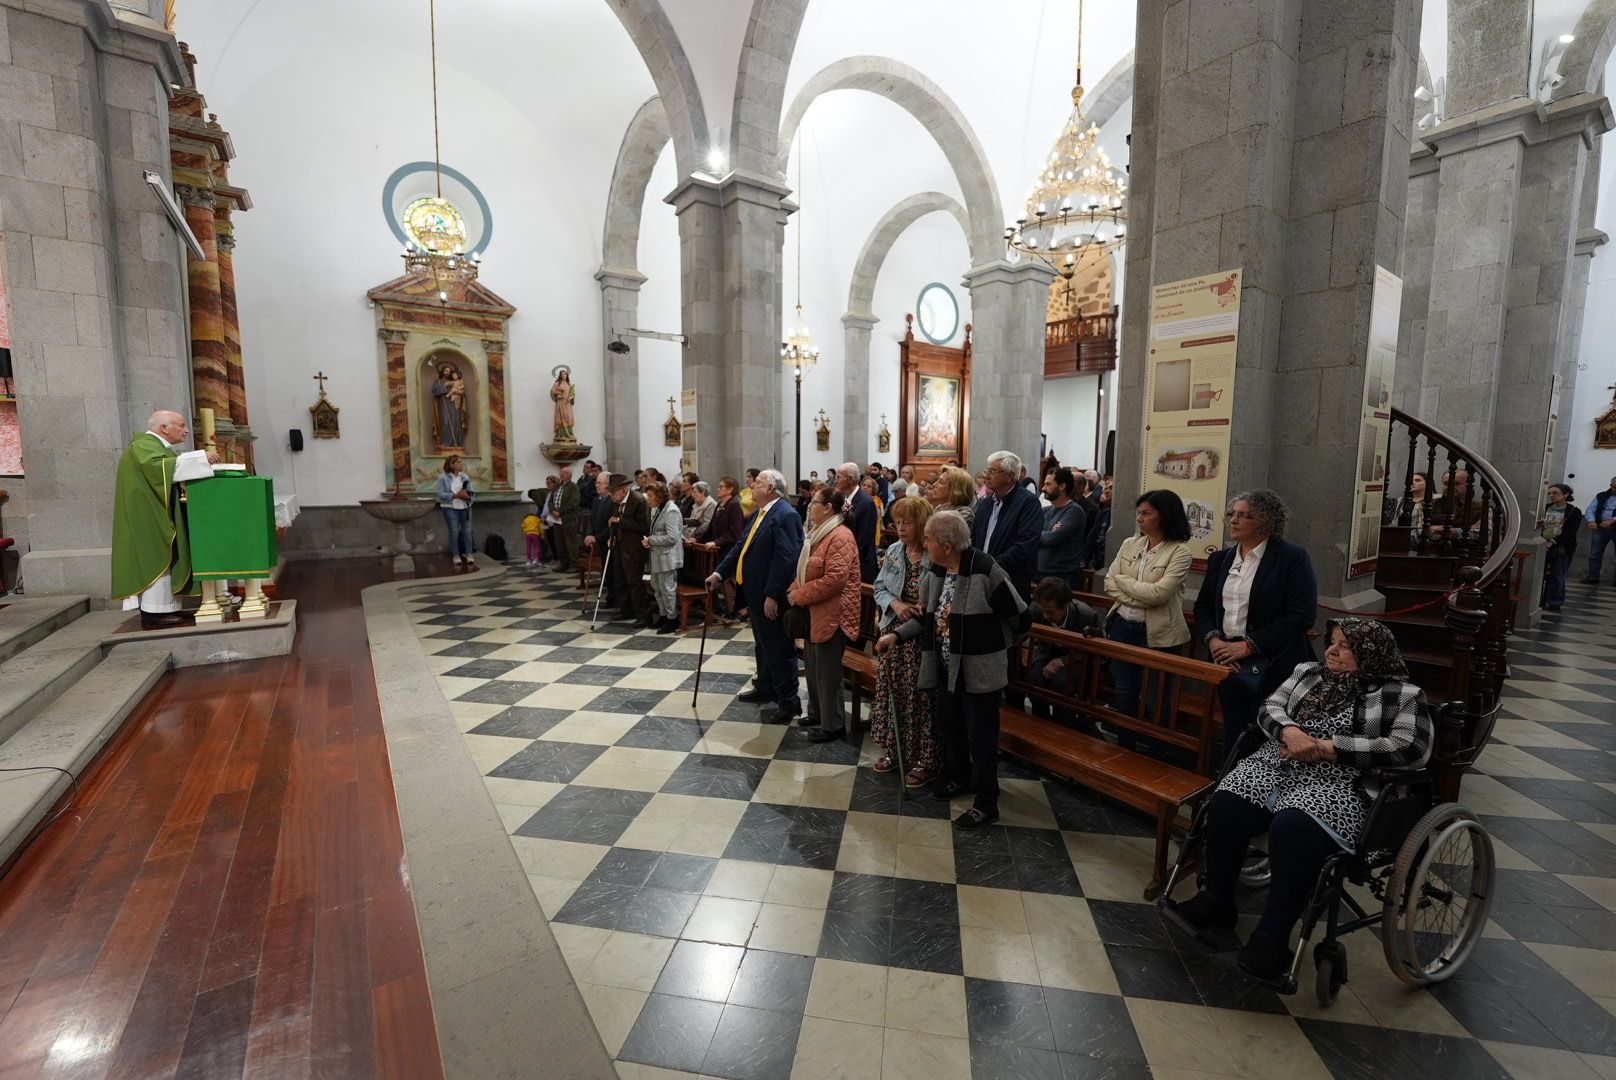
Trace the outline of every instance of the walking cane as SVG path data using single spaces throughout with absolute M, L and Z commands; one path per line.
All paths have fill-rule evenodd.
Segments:
M 696 710 L 701 673 L 704 659 L 708 625 L 711 619 L 711 607 L 713 600 L 714 588 L 709 584 L 705 600 L 706 608 L 704 615 L 695 681 L 692 697 L 692 711 Z
M 600 607 L 601 599 L 604 592 L 604 587 L 609 569 L 614 545 L 609 543 L 607 547 L 607 554 L 604 562 L 599 585 L 597 591 L 597 599 L 591 621 L 590 632 L 594 630 Z
M 893 736 L 899 786 L 900 802 L 907 800 L 907 776 L 903 762 L 901 727 L 896 706 L 896 696 L 895 689 L 889 689 L 889 712 L 893 729 Z

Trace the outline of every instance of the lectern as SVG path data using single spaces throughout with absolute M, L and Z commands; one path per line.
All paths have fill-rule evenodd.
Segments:
M 186 483 L 187 516 L 193 577 L 203 585 L 204 601 L 196 616 L 198 622 L 222 621 L 221 582 L 238 579 L 247 581 L 247 592 L 237 616 L 242 619 L 266 618 L 267 604 L 260 582 L 271 577 L 278 560 L 272 479 L 247 475 L 243 469 L 216 465 L 214 477 Z

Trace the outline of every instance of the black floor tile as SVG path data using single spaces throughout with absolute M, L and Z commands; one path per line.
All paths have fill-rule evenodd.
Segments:
M 827 911 L 822 930 L 818 952 L 818 956 L 839 960 L 877 965 L 887 965 L 890 953 L 891 919 L 884 916 L 872 916 L 843 911 Z
M 478 638 L 486 631 L 482 628 L 471 626 L 457 626 L 440 629 L 429 635 L 425 636 L 424 640 L 452 641 L 469 641 Z
M 1105 1062 L 1143 1063 L 1145 1058 L 1124 999 L 1118 996 L 1050 987 L 1044 987 L 1043 994 L 1050 1018 L 1055 1046 L 1059 1051 Z
M 571 714 L 569 710 L 541 708 L 522 706 L 510 706 L 472 730 L 470 734 L 491 735 L 537 739 Z
M 492 777 L 509 778 L 556 783 L 570 783 L 605 751 L 606 747 L 590 744 L 575 744 L 536 739 L 486 774 Z
M 1238 968 L 1232 955 L 1207 953 L 1193 947 L 1177 953 L 1188 973 L 1191 983 L 1203 1004 L 1209 1007 L 1285 1015 L 1288 1011 L 1276 993 L 1258 983 Z M 1304 991 L 1310 990 L 1311 986 L 1303 986 Z
M 731 1004 L 725 1007 L 701 1069 L 703 1075 L 744 1080 L 789 1080 L 802 1021 L 802 1014 L 766 1010 Z
M 695 1073 L 700 1071 L 725 1007 L 720 1003 L 653 993 L 647 1000 L 618 1055 L 619 1059 L 658 1067 Z
M 518 661 L 483 659 L 476 659 L 445 672 L 445 676 L 462 678 L 495 679 L 521 665 Z
M 436 643 L 428 641 L 428 651 L 433 655 L 463 658 L 476 658 L 485 656 L 504 647 L 504 643 L 490 642 L 462 641 L 447 647 L 434 649 L 429 646 Z
M 645 716 L 617 741 L 616 745 L 621 746 L 689 752 L 697 744 L 711 727 L 711 722 L 698 720 L 659 716 Z
M 643 666 L 650 669 L 695 671 L 698 664 L 698 656 L 686 653 L 668 653 L 664 652 L 647 660 Z M 704 672 L 703 684 L 705 684 L 707 676 Z
M 526 681 L 491 680 L 458 696 L 455 700 L 465 702 L 512 705 L 541 689 L 545 684 Z
M 1465 1038 L 1300 1018 L 1296 1021 L 1336 1080 L 1399 1080 L 1415 1076 L 1432 1080 L 1509 1080 L 1509 1074 L 1478 1042 Z
M 955 876 L 958 883 L 964 885 L 1010 889 L 1019 889 L 1015 860 L 1006 852 L 972 852 L 966 853 L 955 851 Z
M 1078 897 L 1083 895 L 1081 884 L 1069 859 L 1029 859 L 1013 857 L 1016 877 L 1016 887 L 1027 892 L 1036 892 Z
M 654 987 L 653 993 L 708 1000 L 721 1003 L 728 1000 L 746 950 L 742 947 L 682 940 L 675 946 Z
M 888 876 L 837 872 L 834 878 L 827 906 L 829 910 L 849 912 L 854 914 L 887 917 L 892 916 L 897 880 Z
M 1616 782 L 1616 755 L 1603 750 L 1587 750 L 1526 746 L 1520 748 L 1534 756 L 1583 780 L 1607 783 Z M 1616 715 L 1616 704 L 1607 708 Z
M 887 964 L 891 967 L 958 975 L 963 973 L 961 933 L 957 923 L 920 922 L 902 918 L 892 918 L 889 954 Z
M 1051 1050 L 1018 1046 L 1011 1044 L 974 1040 L 970 1043 L 972 1080 L 1064 1080 L 1060 1056 Z
M 1056 1047 L 1048 1010 L 1041 987 L 967 977 L 965 982 L 968 1029 L 970 1040 L 1054 1051 Z
M 555 648 L 541 657 L 541 662 L 564 664 L 586 664 L 597 660 L 606 650 L 602 648 L 591 648 L 574 645 Z M 572 640 L 576 641 L 579 635 L 572 635 Z
M 894 882 L 892 915 L 897 918 L 920 922 L 938 923 L 958 927 L 959 917 L 956 888 L 953 884 L 898 878 Z
M 683 929 L 699 899 L 698 895 L 643 886 L 627 905 L 617 926 L 619 930 L 664 937 L 677 937 Z
M 646 883 L 653 887 L 697 894 L 703 890 L 717 867 L 717 859 L 669 852 L 661 854 Z
M 646 884 L 657 864 L 660 853 L 626 848 L 612 848 L 599 862 L 586 880 L 629 886 L 637 888 Z
M 559 683 L 573 685 L 588 685 L 604 687 L 612 687 L 628 673 L 628 669 L 603 665 L 586 665 L 577 666 L 555 681 Z M 592 702 L 589 708 L 596 709 L 596 705 Z
M 728 1003 L 750 1007 L 802 1014 L 806 1004 L 814 968 L 814 958 L 798 955 L 750 949 L 746 953 L 730 991 Z
M 583 882 L 555 915 L 555 921 L 596 927 L 604 929 L 615 929 L 625 910 L 637 891 L 634 887 L 600 882 Z
M 1154 905 L 1095 899 L 1088 902 L 1089 910 L 1094 919 L 1100 938 L 1104 943 L 1163 949 L 1175 949 L 1176 943 L 1168 928 L 1168 924 Z
M 637 715 L 646 715 L 668 695 L 666 691 L 635 689 L 620 687 L 607 689 L 590 701 L 587 707 L 589 711 Z M 627 672 L 619 671 L 618 678 Z
M 1180 954 L 1176 950 L 1111 944 L 1107 944 L 1105 948 L 1120 989 L 1125 996 L 1198 1005 L 1202 1004 L 1201 996 Z

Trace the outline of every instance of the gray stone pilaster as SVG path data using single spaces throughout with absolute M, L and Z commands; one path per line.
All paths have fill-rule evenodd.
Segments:
M 780 335 L 780 251 L 789 189 L 769 178 L 736 172 L 718 180 L 694 174 L 666 198 L 675 208 L 680 223 L 683 324 L 688 341 L 684 352 L 683 385 L 698 389 L 698 467 L 702 473 L 741 475 L 742 468 L 779 465 Z
M 130 431 L 141 430 L 154 407 L 191 411 L 180 249 L 155 194 L 141 177 L 146 170 L 168 177 L 166 84 L 185 79 L 172 38 L 151 28 L 108 22 L 103 4 L 71 0 L 33 11 L 8 7 L 0 29 L 0 202 L 5 208 L 6 281 L 27 485 L 29 551 L 22 558 L 29 592 L 108 595 L 113 476 L 116 460 Z
M 871 435 L 869 409 L 869 375 L 871 336 L 874 327 L 880 320 L 869 312 L 848 312 L 841 317 L 844 328 L 844 355 L 843 448 L 842 459 L 862 463 L 867 455 Z M 886 457 L 882 457 L 883 464 L 887 464 Z
M 1553 376 L 1576 358 L 1567 319 L 1579 304 L 1576 294 L 1576 258 L 1586 157 L 1590 145 L 1613 124 L 1609 102 L 1601 96 L 1581 95 L 1556 101 L 1543 108 L 1537 140 L 1525 147 L 1510 277 L 1509 306 L 1505 319 L 1505 338 L 1495 395 L 1495 428 L 1488 452 L 1524 506 L 1535 503 L 1543 469 L 1549 413 L 1558 407 L 1553 395 Z
M 1582 331 L 1586 310 L 1586 297 L 1592 262 L 1597 250 L 1610 239 L 1602 230 L 1589 228 L 1578 234 L 1571 286 L 1571 296 L 1562 325 L 1566 338 L 1559 370 L 1561 377 L 1561 395 L 1558 405 L 1558 424 L 1551 460 L 1551 476 L 1565 478 L 1578 378 Z M 1585 176 L 1585 191 L 1589 186 L 1597 188 L 1597 167 L 1589 169 Z
M 625 336 L 623 340 L 630 350 L 626 353 L 603 352 L 605 384 L 605 447 L 597 449 L 595 457 L 610 466 L 610 471 L 626 472 L 636 467 L 641 459 L 639 401 L 639 362 L 638 339 Z M 635 270 L 603 268 L 594 275 L 602 289 L 603 346 L 615 342 L 617 332 L 637 325 L 638 295 L 647 277 Z
M 1448 0 L 1448 58 L 1446 115 L 1455 116 L 1517 97 L 1528 96 L 1532 49 L 1533 0 Z
M 1040 443 L 1041 416 L 1036 404 L 1042 400 L 1049 287 L 1056 274 L 1052 267 L 1040 260 L 1027 260 L 1013 264 L 1003 260 L 971 268 L 962 282 L 971 294 L 973 337 L 968 468 L 981 470 L 990 454 L 1003 449 L 1015 452 L 1035 473 Z
M 1291 535 L 1311 551 L 1326 597 L 1344 592 L 1345 543 L 1354 502 L 1358 426 L 1376 265 L 1400 273 L 1419 15 L 1415 0 L 1263 0 L 1232 7 L 1143 0 L 1138 7 L 1129 244 L 1118 421 L 1117 503 L 1128 505 L 1139 488 L 1151 285 L 1237 267 L 1243 270 L 1229 488 L 1273 486 L 1294 505 Z M 1127 532 L 1113 529 L 1113 546 Z
M 782 366 L 779 359 L 782 317 L 781 267 L 787 187 L 765 176 L 734 172 L 724 178 L 720 187 L 724 228 L 724 391 L 728 397 L 727 410 L 731 462 L 736 469 L 781 467 L 780 424 Z
M 1404 233 L 1403 286 L 1393 403 L 1397 408 L 1414 415 L 1425 415 L 1427 411 L 1421 401 L 1434 251 L 1439 183 L 1438 163 L 1432 151 L 1422 145 L 1412 153 Z M 1400 460 L 1394 452 L 1393 461 Z

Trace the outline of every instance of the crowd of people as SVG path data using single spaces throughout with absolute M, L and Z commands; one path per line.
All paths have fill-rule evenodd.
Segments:
M 1198 593 L 1186 611 L 1191 529 L 1183 500 L 1167 489 L 1138 496 L 1129 534 L 1104 561 L 1112 514 L 1112 478 L 1045 460 L 1036 481 L 1015 454 L 1000 450 L 976 476 L 952 464 L 923 479 L 912 469 L 846 463 L 800 481 L 795 497 L 777 469 L 748 469 L 744 483 L 725 475 L 714 489 L 692 472 L 669 479 L 652 467 L 625 476 L 586 461 L 576 482 L 567 468 L 530 496 L 528 563 L 567 571 L 584 555 L 605 553 L 605 589 L 618 619 L 673 633 L 677 583 L 705 585 L 715 609 L 750 621 L 757 677 L 738 699 L 764 707 L 760 721 L 804 726 L 811 741 L 830 742 L 852 731 L 843 696 L 845 651 L 861 646 L 862 588 L 873 588 L 876 685 L 870 720 L 874 771 L 945 800 L 971 795 L 955 826 L 972 831 L 999 820 L 998 729 L 1016 648 L 1033 621 L 1133 647 L 1135 658 L 1111 660 L 1112 709 L 1148 721 L 1166 721 L 1165 683 L 1144 678 L 1145 651 L 1199 651 L 1231 672 L 1218 687 L 1228 768 L 1210 805 L 1205 887 L 1172 910 L 1196 931 L 1233 926 L 1235 885 L 1249 841 L 1266 832 L 1273 879 L 1262 917 L 1240 953 L 1240 966 L 1261 978 L 1273 978 L 1288 960 L 1287 941 L 1325 857 L 1356 842 L 1366 809 L 1354 782 L 1364 769 L 1421 766 L 1429 756 L 1433 726 L 1426 702 L 1383 623 L 1347 617 L 1329 624 L 1322 663 L 1309 637 L 1319 613 L 1315 570 L 1306 550 L 1286 538 L 1289 508 L 1272 490 L 1247 490 L 1228 500 L 1226 546 L 1208 557 Z M 1551 608 L 1562 602 L 1566 568 L 1584 527 L 1596 536 L 1589 577 L 1597 577 L 1604 541 L 1616 533 L 1615 477 L 1584 519 L 1566 485 L 1551 486 L 1541 534 L 1551 545 L 1544 595 Z M 1412 510 L 1415 529 L 1460 537 L 1479 516 L 1461 469 L 1434 502 L 1421 473 Z M 469 542 L 470 483 L 448 466 L 439 489 L 453 543 Z M 1026 655 L 1025 682 L 1035 690 L 1062 686 L 1068 651 L 1038 639 Z M 1081 727 L 1085 722 L 1033 694 L 1032 712 Z M 687 547 L 711 553 L 716 568 L 703 579 L 686 563 Z M 1088 728 L 1134 750 L 1138 734 Z M 798 642 L 806 676 L 806 709 L 799 685 Z

